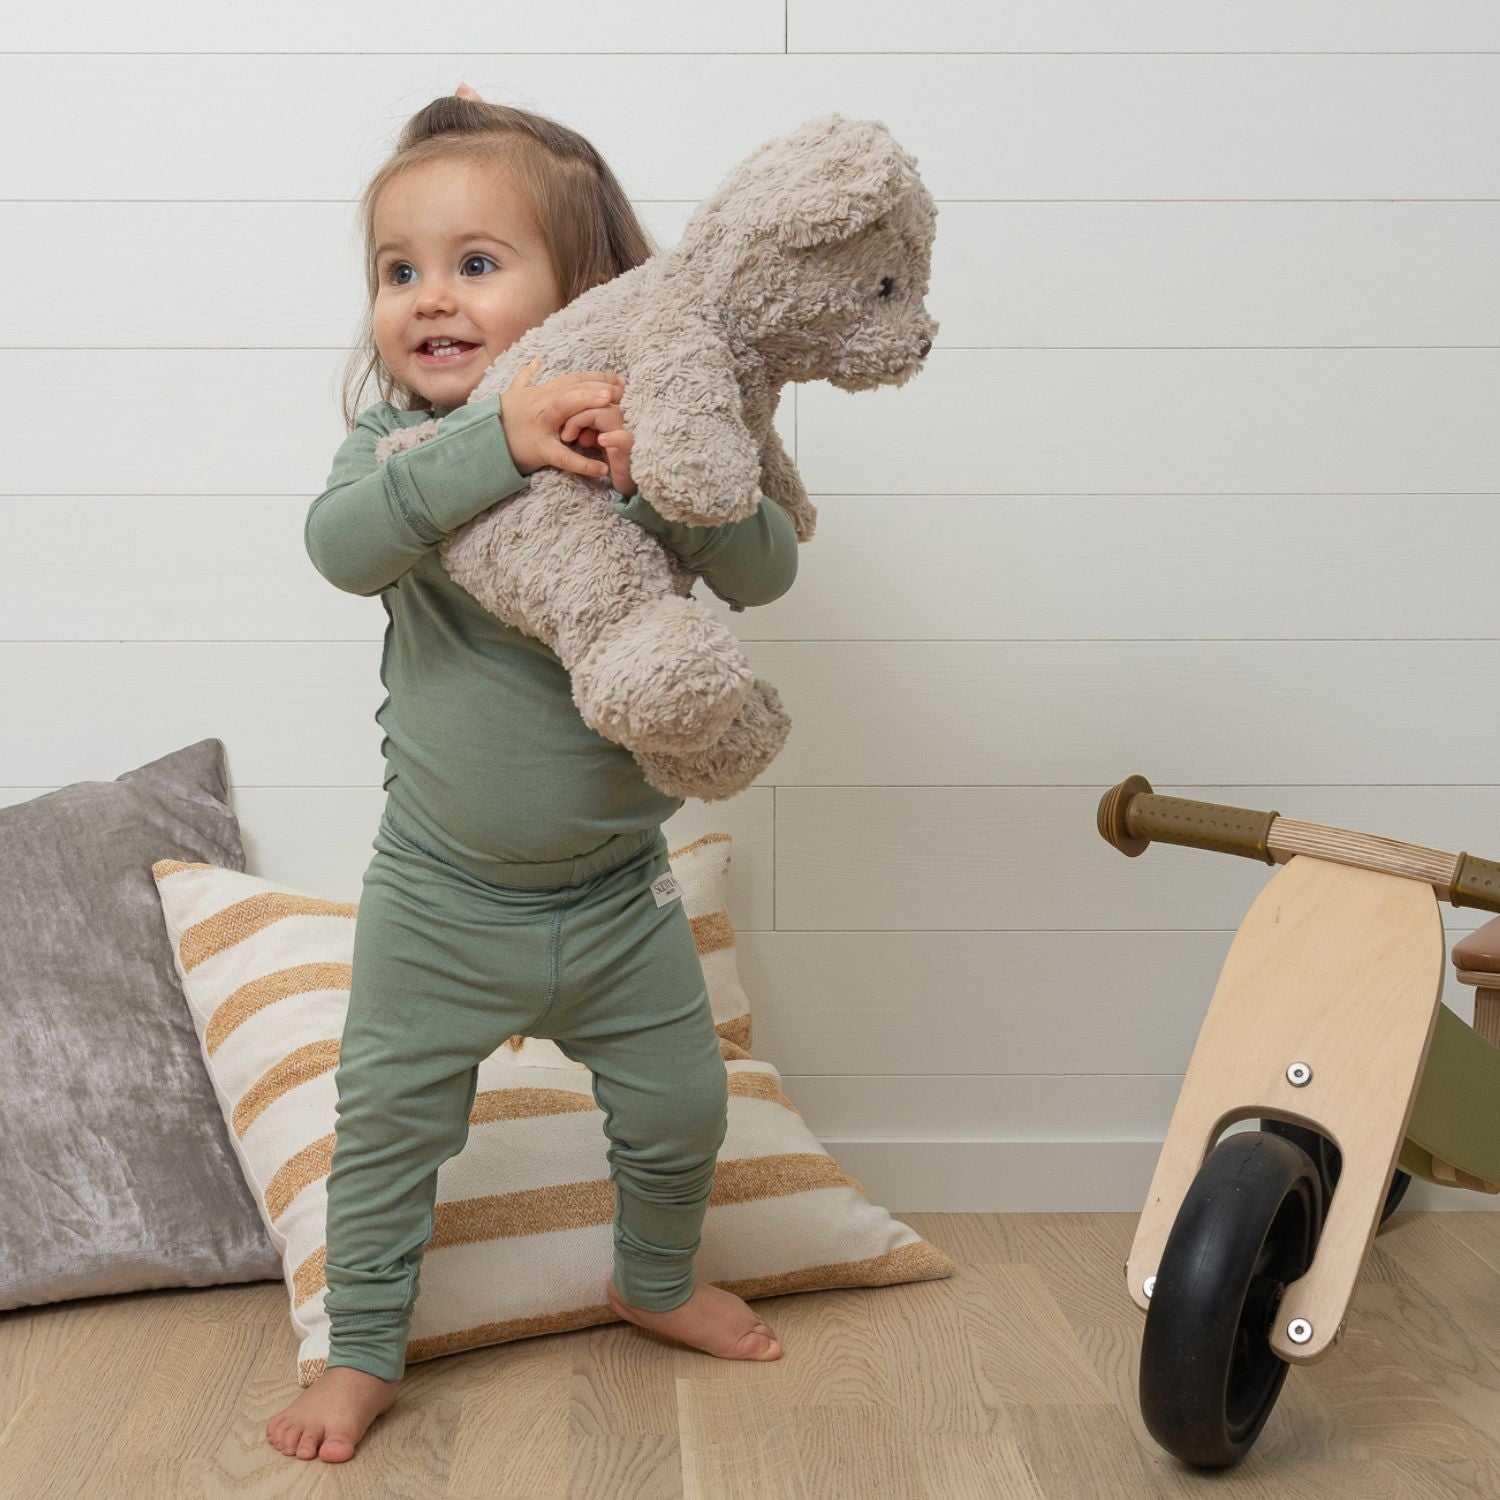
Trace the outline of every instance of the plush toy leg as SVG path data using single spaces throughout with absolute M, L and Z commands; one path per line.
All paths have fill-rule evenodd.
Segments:
M 636 752 L 686 754 L 709 749 L 723 737 L 752 691 L 755 678 L 733 634 L 698 601 L 674 595 L 646 601 L 617 623 L 569 667 L 574 701 L 585 721 L 600 734 Z
M 636 758 L 649 783 L 668 796 L 691 797 L 706 801 L 724 800 L 745 789 L 766 769 L 785 743 L 792 723 L 774 687 L 763 679 L 756 679 L 754 688 L 737 717 L 717 743 L 703 751 L 685 755 L 637 753 Z

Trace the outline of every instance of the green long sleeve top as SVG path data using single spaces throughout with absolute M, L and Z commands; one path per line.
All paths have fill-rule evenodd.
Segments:
M 579 864 L 599 870 L 636 853 L 685 802 L 651 787 L 631 753 L 586 725 L 573 702 L 569 675 L 554 651 L 490 614 L 440 566 L 438 544 L 469 519 L 527 486 L 506 444 L 497 394 L 453 408 L 403 411 L 383 401 L 365 409 L 335 456 L 326 486 L 307 511 L 303 542 L 313 565 L 337 588 L 363 596 L 379 595 L 387 616 L 380 671 L 386 696 L 374 717 L 382 729 L 388 814 L 407 835 L 485 879 L 501 884 L 525 871 L 523 883 L 570 882 Z M 789 515 L 765 496 L 749 517 L 721 526 L 698 526 L 665 519 L 639 491 L 630 499 L 614 494 L 614 508 L 660 540 L 734 610 L 770 602 L 786 592 L 796 575 L 798 542 Z M 437 416 L 438 435 L 378 465 L 374 448 L 382 434 Z

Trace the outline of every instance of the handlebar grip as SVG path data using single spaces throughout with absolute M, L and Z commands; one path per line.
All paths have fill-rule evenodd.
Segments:
M 1500 913 L 1500 863 L 1463 852 L 1459 855 L 1448 899 L 1454 907 L 1469 906 Z
M 1279 814 L 1153 794 L 1145 777 L 1131 776 L 1103 796 L 1098 808 L 1098 828 L 1103 838 L 1129 856 L 1137 856 L 1155 840 L 1261 860 L 1270 865 L 1277 863 L 1267 844 L 1271 826 Z M 1500 880 L 1500 866 L 1491 866 L 1485 877 Z

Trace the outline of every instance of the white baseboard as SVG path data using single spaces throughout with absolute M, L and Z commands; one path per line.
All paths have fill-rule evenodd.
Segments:
M 831 1138 L 821 1141 L 843 1170 L 863 1184 L 869 1198 L 899 1216 L 903 1212 L 1140 1212 L 1162 1143 L 1158 1141 L 1116 1140 L 977 1141 L 965 1140 L 911 1141 Z M 1413 1182 L 1402 1202 L 1402 1210 L 1500 1210 L 1500 1196 L 1445 1188 L 1419 1180 Z

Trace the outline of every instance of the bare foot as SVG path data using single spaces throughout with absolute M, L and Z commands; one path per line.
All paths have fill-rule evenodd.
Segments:
M 610 1306 L 622 1319 L 665 1335 L 723 1359 L 778 1360 L 783 1351 L 771 1328 L 737 1295 L 708 1283 L 699 1283 L 687 1301 L 668 1311 L 640 1310 L 622 1301 L 611 1275 L 606 1288 Z
M 376 1417 L 390 1407 L 396 1399 L 401 1381 L 388 1381 L 353 1367 L 335 1366 L 326 1368 L 314 1383 L 268 1421 L 265 1431 L 267 1441 L 286 1455 L 306 1459 L 317 1457 L 329 1463 L 341 1463 L 353 1457 L 355 1447 Z

